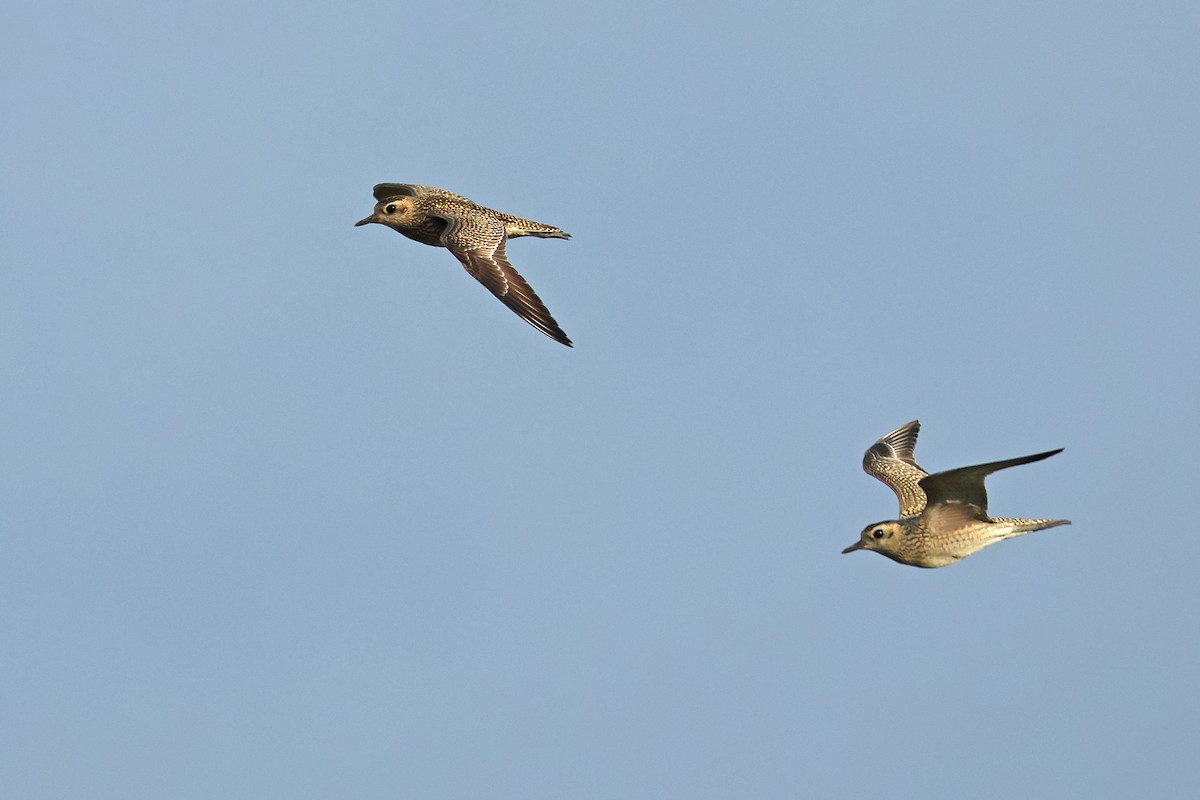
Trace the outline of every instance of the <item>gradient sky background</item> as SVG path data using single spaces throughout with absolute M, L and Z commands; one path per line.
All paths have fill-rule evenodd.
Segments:
M 1195 795 L 1200 538 L 1195 531 L 1200 213 L 1200 8 L 1194 3 L 503 3 L 362 3 L 19 5 L 8 10 L 0 38 L 3 126 L 0 261 L 0 547 L 0 795 L 15 798 L 300 798 L 1158 797 Z M 859 468 L 864 448 L 913 417 L 924 423 L 917 457 L 931 471 L 1065 447 L 1055 459 L 1001 473 L 988 482 L 994 514 L 1072 518 L 1074 525 L 1006 542 L 945 570 L 908 569 L 873 554 L 839 555 L 866 524 L 896 515 L 894 496 Z M 356 229 L 378 181 L 429 183 L 572 232 L 572 241 L 516 240 L 508 252 L 577 345 L 565 349 L 520 321 L 461 270 L 452 256 L 375 226 Z

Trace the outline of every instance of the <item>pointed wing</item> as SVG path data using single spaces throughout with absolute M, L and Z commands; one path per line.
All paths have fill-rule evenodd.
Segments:
M 898 498 L 901 519 L 919 514 L 926 507 L 926 496 L 919 483 L 929 474 L 917 464 L 914 455 L 915 446 L 920 427 L 919 421 L 915 420 L 888 433 L 869 448 L 863 456 L 863 469 L 892 489 Z
M 374 198 L 379 202 L 399 196 L 411 196 L 415 197 L 428 196 L 442 197 L 472 203 L 469 199 L 457 194 L 435 187 L 420 185 L 393 183 L 381 183 L 373 187 Z
M 930 475 L 920 480 L 920 486 L 927 496 L 927 503 L 930 508 L 946 504 L 967 504 L 975 507 L 981 517 L 986 517 L 987 509 L 987 498 L 985 486 L 985 480 L 988 475 L 999 470 L 1043 460 L 1061 452 L 1062 448 L 1033 455 L 950 470 Z
M 506 229 L 502 221 L 473 214 L 457 214 L 450 208 L 436 213 L 447 220 L 447 227 L 442 236 L 442 242 L 460 261 L 468 272 L 487 288 L 511 310 L 537 329 L 566 346 L 572 346 L 571 341 L 553 318 L 545 305 L 531 287 L 512 266 L 505 255 Z

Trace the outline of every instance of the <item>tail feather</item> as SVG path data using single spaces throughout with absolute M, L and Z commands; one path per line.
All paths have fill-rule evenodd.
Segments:
M 1030 519 L 1008 518 L 990 518 L 995 522 L 1013 526 L 1013 536 L 1070 524 L 1071 520 L 1059 519 Z
M 501 218 L 505 224 L 507 238 L 514 238 L 525 236 L 531 236 L 541 238 L 551 238 L 570 239 L 570 235 L 558 227 L 511 215 L 500 212 L 494 212 Z
M 558 229 L 546 231 L 526 230 L 519 235 L 524 235 L 533 236 L 539 238 L 548 238 L 571 239 L 570 234 Z
M 540 238 L 549 238 L 570 239 L 571 235 L 556 227 L 534 223 L 524 220 L 506 221 L 506 233 L 508 238 L 515 238 L 525 236 L 530 236 Z

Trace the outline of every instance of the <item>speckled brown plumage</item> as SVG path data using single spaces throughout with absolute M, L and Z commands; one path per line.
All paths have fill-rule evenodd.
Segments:
M 919 423 L 914 421 L 891 432 L 874 444 L 864 455 L 864 470 L 891 487 L 900 501 L 901 518 L 873 524 L 863 529 L 859 541 L 842 551 L 872 550 L 902 564 L 930 568 L 952 564 L 995 542 L 1034 531 L 1069 524 L 1069 520 L 1004 518 L 988 516 L 985 477 L 998 470 L 1043 460 L 1058 453 L 1061 449 L 1022 457 L 956 469 L 930 475 L 920 468 L 913 456 Z
M 884 483 L 896 494 L 900 507 L 899 513 L 902 518 L 919 514 L 926 506 L 926 497 L 918 482 L 929 474 L 916 463 L 914 452 L 920 425 L 919 421 L 915 420 L 894 430 L 882 437 L 865 452 L 863 460 L 864 470 Z
M 479 205 L 464 196 L 433 187 L 410 184 L 385 184 L 377 184 L 372 192 L 378 201 L 372 214 L 355 224 L 380 223 L 397 231 L 409 238 L 427 245 L 446 248 L 460 261 L 466 270 L 520 317 L 547 335 L 567 346 L 573 345 L 533 289 L 512 266 L 506 255 L 506 239 L 528 236 L 567 239 L 570 235 L 556 227 L 510 215 Z

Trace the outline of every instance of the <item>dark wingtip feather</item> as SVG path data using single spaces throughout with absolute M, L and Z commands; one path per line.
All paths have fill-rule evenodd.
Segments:
M 916 467 L 915 454 L 915 447 L 920 428 L 919 420 L 914 420 L 899 427 L 882 437 L 869 448 L 864 458 L 864 464 L 872 455 L 884 458 L 896 458 Z

